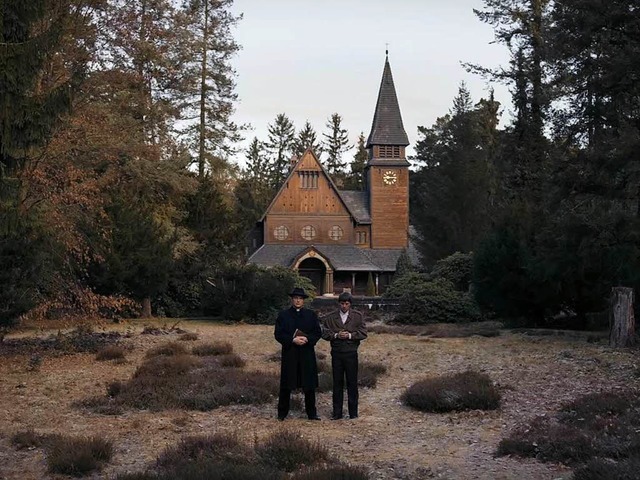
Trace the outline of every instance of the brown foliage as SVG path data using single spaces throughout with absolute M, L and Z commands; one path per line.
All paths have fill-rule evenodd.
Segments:
M 268 437 L 256 446 L 256 452 L 259 458 L 266 464 L 287 472 L 291 472 L 303 465 L 309 466 L 327 461 L 330 457 L 329 452 L 317 442 L 310 441 L 299 432 L 293 430 L 283 429 L 274 432 Z

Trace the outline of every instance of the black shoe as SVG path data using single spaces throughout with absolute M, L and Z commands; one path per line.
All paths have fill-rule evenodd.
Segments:
M 342 415 L 338 416 L 337 415 L 333 415 L 331 418 L 331 420 L 338 420 L 343 419 L 343 416 Z
M 350 420 L 355 419 L 359 418 L 358 417 L 358 415 L 352 416 L 350 414 L 349 418 Z
M 287 416 L 279 416 L 277 417 L 278 421 L 284 421 L 286 417 Z
M 308 419 L 314 421 L 319 421 L 322 419 L 317 415 L 313 415 L 315 416 L 309 416 Z

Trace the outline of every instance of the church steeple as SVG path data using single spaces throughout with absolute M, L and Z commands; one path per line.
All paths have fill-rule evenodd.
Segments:
M 374 146 L 390 146 L 405 147 L 409 145 L 408 138 L 404 128 L 389 62 L 388 55 L 386 58 L 375 111 L 371 130 L 365 147 L 370 148 Z M 375 151 L 372 157 L 377 156 Z

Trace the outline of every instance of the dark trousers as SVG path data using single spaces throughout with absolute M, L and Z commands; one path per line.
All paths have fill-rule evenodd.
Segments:
M 283 388 L 281 387 L 279 392 L 278 411 L 278 418 L 284 418 L 289 414 L 291 394 L 292 390 Z M 303 389 L 305 397 L 305 410 L 308 417 L 313 417 L 317 416 L 316 403 L 315 389 L 309 389 L 307 390 Z
M 348 406 L 349 416 L 353 418 L 358 417 L 358 355 L 357 351 L 347 352 L 332 351 L 333 400 L 333 417 L 342 417 L 343 413 L 344 385 L 344 380 L 346 375 L 346 381 L 348 400 Z

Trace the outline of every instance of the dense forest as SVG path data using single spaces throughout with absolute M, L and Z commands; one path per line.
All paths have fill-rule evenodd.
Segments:
M 233 28 L 241 19 L 230 12 L 232 0 L 1 0 L 0 11 L 0 324 L 11 324 L 21 317 L 168 315 L 210 314 L 257 318 L 269 311 L 278 290 L 301 280 L 285 270 L 265 271 L 244 265 L 247 233 L 260 217 L 295 156 L 310 147 L 320 153 L 325 167 L 344 189 L 362 189 L 362 171 L 367 158 L 362 134 L 351 159 L 344 155 L 351 147 L 339 113 L 330 115 L 321 135 L 309 123 L 297 128 L 284 112 L 273 119 L 267 139 L 252 139 L 242 168 L 232 162 L 246 127 L 232 122 L 237 97 L 232 62 L 240 47 L 233 38 Z M 425 272 L 456 251 L 471 255 L 474 297 L 485 312 L 538 324 L 562 314 L 582 326 L 589 314 L 605 310 L 612 285 L 638 287 L 640 274 L 640 7 L 635 0 L 484 0 L 484 9 L 476 11 L 479 20 L 493 26 L 496 38 L 510 53 L 510 63 L 495 70 L 469 63 L 468 70 L 510 87 L 513 105 L 499 105 L 492 96 L 474 101 L 463 83 L 449 110 L 430 127 L 420 127 L 411 184 L 411 215 Z M 506 107 L 514 112 L 513 120 L 503 127 L 500 118 Z

